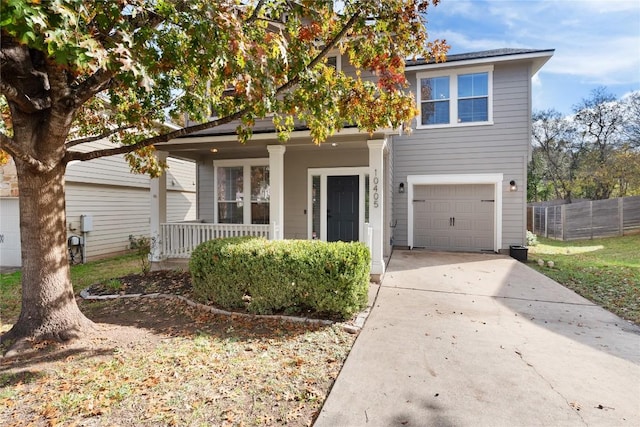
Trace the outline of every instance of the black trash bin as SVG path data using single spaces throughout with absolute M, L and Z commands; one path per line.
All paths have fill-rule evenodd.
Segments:
M 526 262 L 527 261 L 528 253 L 528 247 L 519 245 L 511 245 L 510 248 L 510 256 L 515 259 L 522 262 Z

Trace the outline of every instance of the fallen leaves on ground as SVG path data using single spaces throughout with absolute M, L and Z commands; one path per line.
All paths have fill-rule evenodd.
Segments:
M 221 316 L 203 312 L 179 302 L 161 299 L 132 298 L 112 301 L 81 302 L 82 310 L 99 325 L 97 333 L 80 341 L 65 345 L 50 345 L 36 353 L 0 360 L 0 424 L 4 426 L 49 425 L 242 425 L 248 426 L 277 425 L 307 426 L 313 422 L 355 339 L 337 326 L 321 326 L 272 320 Z

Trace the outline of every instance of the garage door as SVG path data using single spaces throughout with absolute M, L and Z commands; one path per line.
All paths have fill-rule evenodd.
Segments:
M 0 198 L 0 266 L 9 267 L 16 267 L 21 266 L 21 256 L 19 210 L 19 200 L 16 198 Z
M 413 204 L 414 214 L 414 246 L 440 250 L 467 251 L 493 251 L 494 245 L 494 184 L 462 184 L 460 185 L 416 185 L 413 192 L 414 196 Z

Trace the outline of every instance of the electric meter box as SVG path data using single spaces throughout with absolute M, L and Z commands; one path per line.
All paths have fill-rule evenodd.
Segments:
M 93 231 L 93 219 L 92 215 L 85 214 L 80 216 L 80 226 L 81 232 L 89 232 Z

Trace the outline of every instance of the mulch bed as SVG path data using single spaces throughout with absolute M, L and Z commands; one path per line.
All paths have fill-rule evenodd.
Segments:
M 165 294 L 182 296 L 194 302 L 201 302 L 194 295 L 190 273 L 182 271 L 163 270 L 140 274 L 132 274 L 89 286 L 86 290 L 91 296 L 126 295 L 136 295 Z M 289 316 L 302 317 L 308 319 L 326 320 L 336 322 L 343 320 L 333 315 L 300 307 L 295 311 L 291 310 L 271 313 L 277 316 Z M 219 306 L 209 301 L 207 305 L 226 312 L 231 311 L 243 314 L 250 314 L 247 310 L 239 309 L 231 309 Z M 350 320 L 344 323 L 351 323 Z
M 193 292 L 190 273 L 181 271 L 164 270 L 160 271 L 156 271 L 145 274 L 132 274 L 104 282 L 91 285 L 87 290 L 89 294 L 97 296 L 135 294 L 147 294 L 162 293 L 166 294 L 181 295 L 193 300 Z

